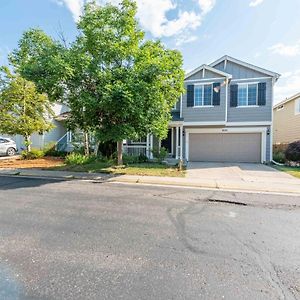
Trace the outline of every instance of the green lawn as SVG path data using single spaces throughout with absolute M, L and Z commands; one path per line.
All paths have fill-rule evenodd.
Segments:
M 185 171 L 179 171 L 177 167 L 173 166 L 168 166 L 163 164 L 155 163 L 145 163 L 131 164 L 127 166 L 117 167 L 111 162 L 95 161 L 90 163 L 79 165 L 70 165 L 64 164 L 66 165 L 51 168 L 52 170 L 71 171 L 78 172 L 101 173 L 105 173 L 123 175 L 135 175 L 156 176 L 179 177 L 185 177 Z
M 275 168 L 279 170 L 287 173 L 295 177 L 300 178 L 300 167 L 296 167 L 280 166 L 275 166 Z

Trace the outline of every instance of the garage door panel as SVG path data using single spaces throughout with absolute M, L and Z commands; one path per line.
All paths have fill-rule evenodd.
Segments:
M 228 162 L 261 162 L 261 133 L 228 133 L 224 134 L 212 133 L 191 133 L 189 139 L 189 161 L 205 161 Z

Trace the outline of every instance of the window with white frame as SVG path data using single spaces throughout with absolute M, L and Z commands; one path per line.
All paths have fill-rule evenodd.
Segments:
M 194 92 L 194 107 L 208 106 L 212 106 L 212 99 L 213 95 L 212 90 L 212 84 L 206 84 L 202 85 L 195 85 Z
M 256 83 L 253 83 L 249 84 L 239 84 L 238 87 L 238 106 L 257 106 L 258 104 L 258 84 Z
M 297 99 L 295 105 L 296 105 L 295 108 L 295 114 L 300 114 L 300 99 Z

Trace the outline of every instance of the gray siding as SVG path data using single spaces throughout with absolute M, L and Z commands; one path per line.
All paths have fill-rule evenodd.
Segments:
M 216 73 L 212 72 L 208 70 L 205 70 L 204 77 L 203 76 L 203 70 L 201 70 L 199 71 L 193 75 L 185 79 L 188 80 L 197 80 L 213 78 L 224 78 L 224 77 Z
M 226 67 L 224 70 L 224 61 L 213 67 L 215 68 L 226 73 L 231 74 L 233 79 L 255 78 L 260 77 L 266 77 L 267 75 L 263 73 L 257 71 L 237 64 L 229 61 L 227 61 Z
M 272 101 L 273 97 L 272 93 L 273 89 L 271 76 L 270 79 L 254 80 L 256 82 L 266 82 L 267 86 L 266 105 L 257 107 L 247 107 L 243 108 L 239 107 L 230 107 L 230 86 L 228 89 L 228 122 L 255 122 L 272 121 Z M 220 106 L 195 108 L 193 107 L 187 107 L 187 94 L 183 94 L 182 113 L 185 122 L 219 122 L 225 120 L 225 87 L 222 87 L 221 92 L 221 101 Z M 229 61 L 227 63 L 225 71 L 224 69 L 224 61 L 215 66 L 216 69 L 231 74 L 233 77 L 231 84 L 254 82 L 249 78 L 268 77 L 264 74 Z M 196 80 L 191 83 L 186 82 L 185 87 L 189 84 L 205 83 L 210 78 L 220 78 L 218 82 L 223 82 L 223 77 L 213 72 L 206 70 L 204 79 L 202 79 L 202 70 L 201 70 L 187 79 L 188 80 Z M 178 103 L 177 108 L 179 110 L 180 103 Z M 241 82 L 237 80 L 242 79 Z
M 273 97 L 272 92 L 273 91 L 272 84 L 272 80 L 271 78 L 267 80 L 255 80 L 255 82 L 265 82 L 267 83 L 266 88 L 266 106 L 250 107 L 230 107 L 230 87 L 228 90 L 228 122 L 255 122 L 272 121 L 272 101 Z M 254 82 L 253 80 L 241 81 L 239 83 L 247 83 Z M 235 81 L 231 83 L 236 85 L 240 81 Z
M 225 121 L 225 105 L 226 91 L 225 87 L 222 87 L 220 93 L 220 106 L 208 107 L 187 107 L 187 96 L 186 92 L 183 96 L 182 110 L 182 115 L 184 119 L 185 122 L 214 122 Z M 198 83 L 204 83 L 205 85 L 205 81 L 198 80 L 200 81 L 194 82 L 193 83 L 193 84 Z M 186 88 L 189 83 L 185 83 L 185 88 Z M 223 82 L 222 78 L 219 82 Z M 216 82 L 218 81 L 213 81 Z

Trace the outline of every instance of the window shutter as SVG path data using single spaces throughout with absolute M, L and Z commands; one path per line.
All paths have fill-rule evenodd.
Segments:
M 231 85 L 230 88 L 230 106 L 233 107 L 237 107 L 238 103 L 238 85 Z
M 220 93 L 221 95 L 220 83 L 213 83 L 213 103 L 214 106 L 219 106 L 220 104 Z M 215 90 L 214 89 L 217 88 L 219 89 L 219 92 L 215 92 Z
M 258 105 L 261 106 L 265 106 L 266 104 L 266 82 L 260 82 L 262 83 L 258 83 Z
M 194 85 L 188 85 L 187 88 L 187 107 L 193 107 L 194 105 Z

